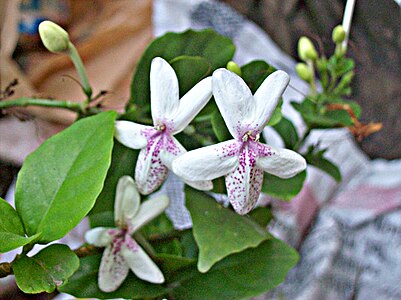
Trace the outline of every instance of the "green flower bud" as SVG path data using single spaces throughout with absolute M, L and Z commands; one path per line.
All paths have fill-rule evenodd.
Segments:
M 234 62 L 233 61 L 229 61 L 227 64 L 226 68 L 230 71 L 233 72 L 239 76 L 241 76 L 242 72 L 241 73 L 241 68 Z
M 341 43 L 345 40 L 346 34 L 344 29 L 342 25 L 338 25 L 333 29 L 332 34 L 332 38 L 333 42 L 337 44 Z
M 304 61 L 311 60 L 315 60 L 318 58 L 318 54 L 313 44 L 310 39 L 304 36 L 303 36 L 299 39 L 298 44 L 298 54 L 300 58 Z
M 308 82 L 311 80 L 312 80 L 312 73 L 310 69 L 307 64 L 303 63 L 297 63 L 295 69 L 297 73 L 301 79 Z
M 42 21 L 39 26 L 39 33 L 42 41 L 45 47 L 51 52 L 61 52 L 65 51 L 69 49 L 69 42 L 70 42 L 68 33 L 61 27 L 55 23 L 50 21 Z

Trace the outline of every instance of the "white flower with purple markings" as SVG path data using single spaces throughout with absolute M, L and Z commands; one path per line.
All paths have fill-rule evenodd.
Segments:
M 97 227 L 88 231 L 85 236 L 87 242 L 98 247 L 106 247 L 104 251 L 99 269 L 98 280 L 98 284 L 100 289 L 105 292 L 111 292 L 117 290 L 127 276 L 130 269 L 139 278 L 145 281 L 159 284 L 164 282 L 164 276 L 157 266 L 143 249 L 138 244 L 132 236 L 136 231 L 164 211 L 169 206 L 169 200 L 167 196 L 162 196 L 140 203 L 140 196 L 137 190 L 135 183 L 131 177 L 127 176 L 123 176 L 119 180 L 116 191 L 116 195 L 114 209 L 116 228 Z
M 207 77 L 197 84 L 179 100 L 179 89 L 178 80 L 173 68 L 163 58 L 157 57 L 152 60 L 150 75 L 151 111 L 153 122 L 153 126 L 147 126 L 127 121 L 117 121 L 115 136 L 119 142 L 130 148 L 137 149 L 141 149 L 137 162 L 135 172 L 135 180 L 141 194 L 149 194 L 156 190 L 164 181 L 171 166 L 173 159 L 186 152 L 185 148 L 178 142 L 174 135 L 184 130 L 184 129 L 208 102 L 212 95 L 211 86 L 211 77 Z M 207 190 L 212 188 L 212 183 L 208 181 L 202 181 L 195 182 L 186 182 L 190 185 L 198 189 Z
M 267 77 L 253 96 L 252 93 L 241 77 L 225 69 L 218 69 L 213 73 L 212 80 L 213 95 L 227 127 L 234 139 L 191 151 L 182 155 L 173 161 L 173 171 L 184 179 L 193 181 L 202 180 L 212 180 L 221 176 L 225 176 L 227 190 L 230 201 L 236 212 L 240 214 L 246 214 L 254 207 L 260 194 L 263 181 L 263 173 L 266 172 L 282 178 L 289 178 L 306 169 L 306 163 L 304 158 L 296 152 L 285 149 L 277 149 L 259 142 L 259 136 L 275 109 L 278 102 L 289 82 L 289 77 L 284 71 L 277 71 Z

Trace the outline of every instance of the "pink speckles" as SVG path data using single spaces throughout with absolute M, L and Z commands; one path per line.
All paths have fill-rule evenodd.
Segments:
M 143 133 L 146 137 L 148 141 L 147 146 L 141 150 L 139 154 L 135 171 L 135 178 L 139 191 L 143 194 L 149 194 L 153 192 L 163 183 L 166 178 L 168 173 L 168 169 L 166 165 L 164 165 L 160 158 L 160 151 L 164 150 L 175 156 L 180 155 L 183 151 L 182 146 L 178 145 L 176 141 L 168 132 L 168 127 L 166 126 L 164 130 L 160 131 L 152 128 Z
M 258 154 L 260 157 L 269 157 L 275 155 L 275 154 L 271 147 L 268 146 L 260 143 L 256 143 L 258 144 L 256 145 Z
M 233 142 L 229 144 L 227 144 L 220 148 L 216 148 L 216 151 L 220 152 L 217 154 L 221 157 L 230 157 L 237 156 L 242 143 L 238 142 L 235 140 L 233 140 Z
M 125 246 L 132 251 L 136 252 L 137 250 L 138 252 L 139 247 L 135 240 L 131 237 L 131 235 L 127 233 L 125 236 Z
M 259 153 L 254 151 L 257 147 L 255 146 L 253 141 L 243 142 L 241 153 L 240 151 L 238 158 L 239 163 L 236 169 L 231 173 L 226 176 L 226 185 L 230 201 L 237 213 L 242 214 L 248 213 L 255 205 L 260 193 L 263 180 L 263 171 L 256 166 L 256 160 Z

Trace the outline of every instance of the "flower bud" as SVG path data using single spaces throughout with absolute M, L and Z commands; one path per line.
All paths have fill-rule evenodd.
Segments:
M 313 44 L 310 39 L 304 36 L 303 36 L 299 39 L 298 44 L 298 54 L 300 58 L 304 61 L 311 60 L 316 60 L 318 56 L 318 54 Z
M 312 78 L 312 74 L 310 68 L 304 63 L 297 63 L 295 69 L 300 78 L 305 81 L 309 82 Z
M 342 25 L 338 25 L 333 29 L 332 34 L 332 40 L 337 44 L 341 43 L 345 40 L 346 34 L 344 29 Z
M 69 42 L 70 42 L 68 33 L 61 27 L 55 23 L 50 21 L 42 21 L 39 26 L 39 33 L 42 41 L 45 47 L 51 52 L 61 52 L 65 51 L 69 49 Z
M 227 64 L 226 68 L 230 71 L 233 72 L 239 76 L 241 76 L 242 73 L 240 68 L 235 62 L 231 61 L 230 60 Z

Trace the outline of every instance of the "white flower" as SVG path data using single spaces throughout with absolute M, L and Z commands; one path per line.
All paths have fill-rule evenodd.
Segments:
M 277 149 L 259 142 L 259 136 L 269 119 L 289 82 L 289 77 L 284 71 L 276 71 L 267 78 L 253 96 L 248 87 L 241 77 L 225 69 L 218 69 L 213 73 L 212 80 L 213 92 L 217 105 L 230 132 L 234 139 L 188 152 L 173 161 L 173 170 L 177 175 L 189 180 L 211 180 L 225 175 L 226 185 L 230 202 L 238 214 L 246 214 L 254 207 L 261 191 L 264 171 L 283 178 L 292 177 L 306 168 L 306 163 L 303 157 L 295 152 L 285 149 Z
M 164 211 L 167 207 L 169 203 L 168 197 L 162 196 L 140 203 L 140 197 L 132 178 L 128 176 L 124 176 L 119 179 L 116 191 L 116 195 L 114 209 L 116 228 L 97 227 L 88 231 L 85 236 L 87 242 L 98 247 L 106 247 L 103 254 L 99 270 L 98 280 L 99 288 L 105 292 L 111 292 L 116 290 L 123 282 L 131 269 L 136 276 L 141 279 L 153 283 L 164 283 L 164 276 L 157 266 L 140 246 L 136 242 L 132 237 L 133 233 Z
M 152 60 L 150 75 L 151 109 L 153 122 L 154 126 L 147 126 L 127 121 L 117 121 L 115 136 L 119 142 L 130 148 L 137 149 L 141 149 L 139 154 L 135 172 L 135 179 L 139 191 L 143 194 L 148 194 L 156 190 L 163 182 L 166 179 L 168 171 L 171 167 L 172 160 L 186 151 L 182 145 L 173 136 L 182 131 L 192 120 L 207 103 L 211 97 L 211 77 L 207 77 L 194 86 L 194 87 L 179 100 L 179 89 L 177 77 L 173 69 L 164 59 L 157 57 Z M 212 188 L 211 182 L 199 181 L 201 182 L 186 182 L 198 189 L 207 190 Z

